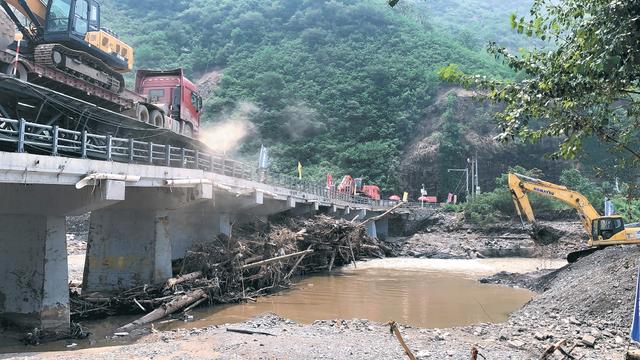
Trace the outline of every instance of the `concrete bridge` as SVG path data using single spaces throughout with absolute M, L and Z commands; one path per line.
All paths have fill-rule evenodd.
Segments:
M 82 291 L 112 291 L 138 285 L 161 282 L 172 276 L 171 261 L 183 257 L 191 245 L 212 239 L 219 233 L 232 234 L 234 224 L 255 216 L 266 216 L 284 212 L 297 215 L 323 212 L 338 217 L 366 219 L 390 209 L 389 203 L 368 201 L 351 197 L 339 198 L 309 188 L 295 189 L 278 185 L 276 181 L 262 182 L 235 175 L 244 173 L 223 167 L 221 171 L 215 171 L 212 160 L 210 169 L 161 166 L 151 161 L 149 165 L 13 152 L 0 152 L 0 296 L 0 317 L 21 326 L 53 332 L 68 332 L 70 315 L 68 281 L 65 217 L 91 212 L 89 235 Z M 388 219 L 368 222 L 367 230 L 370 235 L 384 238 L 388 232 Z M 166 165 L 173 165 L 169 156 Z

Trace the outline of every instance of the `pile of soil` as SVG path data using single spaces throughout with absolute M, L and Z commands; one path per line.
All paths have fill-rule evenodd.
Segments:
M 501 341 L 522 343 L 524 347 L 533 352 L 541 352 L 548 344 L 564 339 L 570 344 L 602 351 L 622 351 L 626 348 L 628 335 L 632 319 L 640 253 L 640 246 L 616 246 L 603 249 L 555 271 L 524 274 L 499 273 L 481 281 L 515 286 L 523 286 L 540 293 L 520 310 L 511 315 L 507 324 L 484 326 L 483 330 L 493 334 Z

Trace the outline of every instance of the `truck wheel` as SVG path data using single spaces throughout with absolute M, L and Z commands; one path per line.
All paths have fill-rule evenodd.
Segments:
M 156 109 L 150 112 L 149 121 L 149 123 L 158 127 L 163 128 L 164 126 L 164 118 L 163 113 Z
M 26 82 L 28 73 L 26 68 L 22 63 L 18 62 L 14 62 L 6 65 L 4 73 L 8 75 L 13 75 L 15 69 L 15 77 L 18 79 Z
M 144 106 L 140 105 L 138 105 L 136 113 L 136 118 L 140 121 L 145 123 L 149 122 L 149 113 L 148 109 Z

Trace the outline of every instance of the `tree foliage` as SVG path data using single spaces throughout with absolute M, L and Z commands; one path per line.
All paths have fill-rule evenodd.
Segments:
M 501 138 L 507 140 L 516 137 L 534 141 L 547 137 L 561 138 L 562 142 L 553 156 L 572 158 L 579 154 L 589 139 L 596 138 L 617 153 L 616 159 L 598 165 L 604 170 L 624 177 L 623 168 L 628 178 L 636 177 L 640 158 L 640 116 L 640 4 L 636 1 L 572 0 L 535 0 L 528 17 L 511 16 L 512 26 L 521 34 L 547 42 L 546 47 L 515 53 L 495 43 L 489 45 L 489 52 L 525 77 L 519 81 L 498 80 L 479 74 L 469 76 L 454 64 L 440 70 L 441 77 L 482 89 L 486 98 L 506 105 L 498 115 L 502 131 Z
M 425 17 L 407 7 L 388 8 L 383 0 L 279 0 L 267 1 L 245 0 L 203 0 L 168 2 L 153 6 L 141 0 L 105 0 L 105 11 L 114 28 L 135 47 L 137 66 L 155 68 L 184 67 L 194 79 L 213 70 L 222 71 L 222 79 L 206 103 L 204 119 L 218 119 L 241 101 L 251 101 L 261 110 L 249 119 L 258 131 L 242 145 L 244 154 L 255 154 L 262 143 L 272 148 L 274 170 L 295 174 L 297 161 L 302 161 L 306 174 L 324 178 L 322 171 L 330 169 L 364 178 L 389 190 L 395 186 L 395 172 L 401 152 L 414 134 L 415 127 L 423 118 L 424 109 L 433 104 L 434 96 L 443 83 L 437 76 L 437 69 L 453 61 L 458 62 L 462 70 L 505 79 L 514 75 L 507 67 L 496 64 L 474 39 L 461 40 L 451 34 L 452 27 L 464 30 L 468 23 L 461 8 L 448 11 L 448 17 L 437 20 L 443 27 L 430 25 L 439 14 L 434 12 Z M 446 141 L 454 145 L 460 133 L 452 129 Z M 495 32 L 481 33 L 476 26 L 467 33 L 487 37 Z M 492 16 L 488 22 L 495 29 L 493 21 L 503 21 L 506 11 L 502 17 Z M 485 4 L 480 0 L 464 0 L 466 5 Z M 482 16 L 492 12 L 482 6 Z M 452 4 L 462 0 L 442 0 Z

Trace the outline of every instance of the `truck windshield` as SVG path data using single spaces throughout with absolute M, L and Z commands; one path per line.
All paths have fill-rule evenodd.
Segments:
M 68 29 L 71 6 L 70 0 L 53 0 L 52 4 L 50 5 L 50 9 L 46 23 L 47 31 L 55 32 L 62 31 L 67 31 Z

